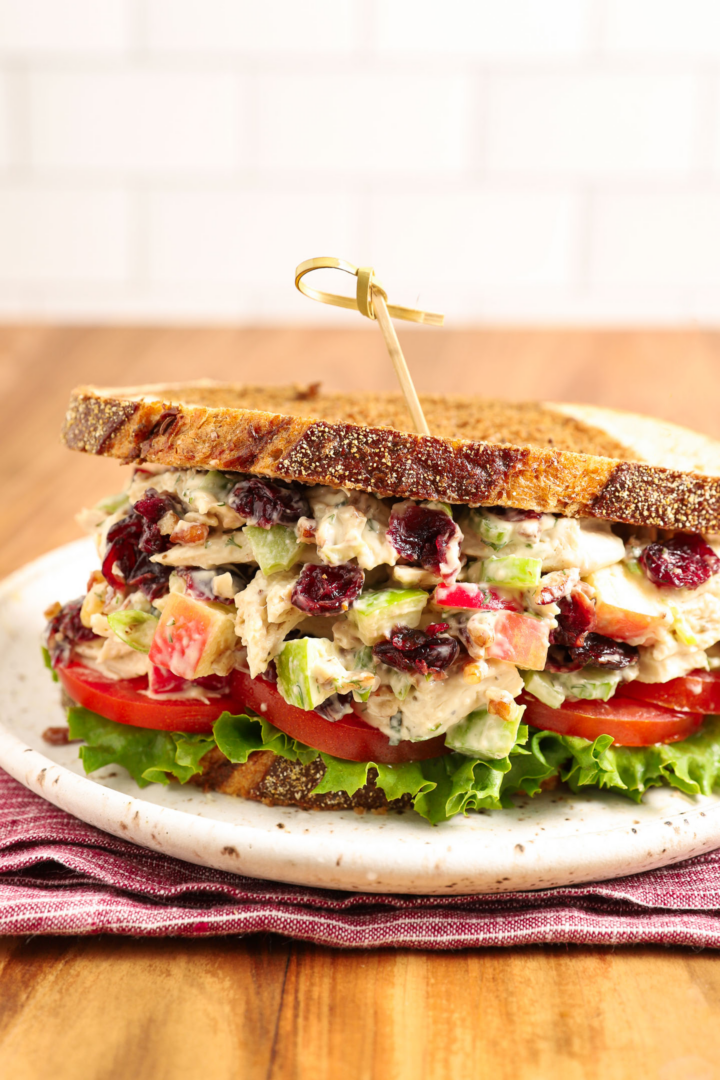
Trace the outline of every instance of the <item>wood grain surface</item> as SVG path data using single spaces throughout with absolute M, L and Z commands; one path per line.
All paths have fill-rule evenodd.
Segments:
M 0 939 L 0 1080 L 87 1080 L 176 1080 L 389 1078 L 522 1080 L 620 1078 L 670 1080 L 720 1080 L 720 955 L 685 950 L 538 948 L 437 953 L 400 951 L 342 952 L 271 938 L 153 941 L 105 938 Z M 69 453 L 59 447 L 58 433 L 70 387 L 83 381 L 119 385 L 209 376 L 258 383 L 321 382 L 331 389 L 394 389 L 392 370 L 376 328 L 358 331 L 47 327 L 0 327 L 0 428 L 5 494 L 0 522 L 0 575 L 79 534 L 73 512 L 121 486 L 124 478 L 116 463 Z M 478 393 L 505 398 L 588 401 L 662 416 L 720 438 L 720 335 L 702 331 L 467 330 L 453 331 L 401 330 L 401 340 L 419 390 Z

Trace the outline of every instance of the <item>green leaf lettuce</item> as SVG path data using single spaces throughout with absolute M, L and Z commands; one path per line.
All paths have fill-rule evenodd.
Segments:
M 697 733 L 680 742 L 643 747 L 613 747 L 611 736 L 601 736 L 594 741 L 521 727 L 514 747 L 505 759 L 489 761 L 453 753 L 424 761 L 394 765 L 347 761 L 319 752 L 285 735 L 262 717 L 224 713 L 215 723 L 212 735 L 191 735 L 138 728 L 109 721 L 83 708 L 69 709 L 70 738 L 84 740 L 79 752 L 87 773 L 114 762 L 126 768 L 141 787 L 151 782 L 168 783 L 171 776 L 182 783 L 202 771 L 201 758 L 216 745 L 232 763 L 244 763 L 257 750 L 268 750 L 288 760 L 307 764 L 321 756 L 326 770 L 314 793 L 342 791 L 352 795 L 367 782 L 369 770 L 374 770 L 376 784 L 390 800 L 410 795 L 415 810 L 434 825 L 471 810 L 512 808 L 512 796 L 522 791 L 531 796 L 540 792 L 543 781 L 556 777 L 566 782 L 575 793 L 589 787 L 618 792 L 638 802 L 650 787 L 667 784 L 689 794 L 709 794 L 720 782 L 720 718 L 709 717 Z

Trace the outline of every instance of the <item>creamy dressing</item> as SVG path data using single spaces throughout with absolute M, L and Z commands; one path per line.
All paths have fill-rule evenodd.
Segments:
M 179 567 L 188 566 L 206 569 L 214 569 L 222 565 L 248 563 L 254 562 L 254 554 L 248 538 L 242 530 L 228 533 L 220 531 L 211 534 L 206 541 L 195 544 L 176 544 L 164 552 L 151 556 L 151 561 L 166 566 Z
M 286 573 L 272 575 L 269 580 L 259 570 L 250 585 L 235 597 L 237 612 L 235 630 L 247 652 L 247 661 L 250 674 L 255 677 L 263 673 L 272 659 L 278 654 L 287 634 L 305 618 L 304 614 L 291 606 L 288 597 L 296 576 Z
M 319 487 L 311 490 L 310 501 L 314 516 L 311 522 L 314 542 L 321 560 L 330 565 L 336 565 L 356 559 L 359 566 L 366 571 L 382 565 L 393 566 L 399 557 L 386 538 L 389 511 L 380 501 L 365 493 Z M 297 532 L 300 539 L 305 539 L 309 524 L 308 519 L 301 519 Z
M 443 680 L 429 679 L 411 689 L 403 701 L 388 701 L 387 695 L 382 695 L 376 703 L 372 695 L 365 705 L 359 706 L 365 719 L 388 735 L 416 741 L 442 734 L 472 712 L 488 705 L 490 690 L 505 690 L 514 698 L 523 690 L 523 682 L 515 666 L 497 660 L 486 661 L 487 675 L 477 683 L 467 683 L 462 673 L 455 673 Z M 395 711 L 388 716 L 389 708 L 394 704 Z M 400 713 L 400 722 L 390 723 Z
M 664 682 L 710 664 L 720 667 L 720 573 L 695 589 L 656 588 L 639 570 L 633 579 L 630 570 L 643 546 L 636 541 L 627 547 L 608 522 L 543 515 L 535 517 L 449 507 L 437 502 L 418 502 L 413 505 L 458 516 L 454 534 L 444 546 L 437 573 L 403 560 L 387 538 L 391 514 L 401 515 L 411 501 L 381 499 L 368 493 L 318 486 L 303 489 L 312 513 L 280 533 L 279 552 L 295 550 L 273 574 L 256 569 L 255 551 L 266 570 L 276 565 L 272 537 L 254 550 L 244 520 L 226 501 L 240 474 L 154 468 L 136 473 L 127 491 L 79 515 L 83 525 L 95 535 L 100 555 L 105 554 L 108 532 L 150 488 L 179 500 L 160 522 L 160 535 L 180 537 L 192 525 L 210 529 L 206 539 L 196 543 L 171 542 L 167 550 L 151 556 L 153 564 L 199 575 L 190 597 L 235 601 L 236 646 L 213 662 L 213 671 L 223 675 L 242 662 L 253 677 L 261 675 L 280 652 L 291 631 L 334 642 L 334 650 L 322 654 L 309 674 L 329 694 L 353 693 L 356 705 L 368 721 L 394 739 L 422 740 L 444 732 L 487 704 L 516 697 L 523 688 L 518 655 L 530 656 L 509 639 L 509 661 L 491 658 L 495 614 L 447 607 L 436 597 L 460 580 L 469 591 L 487 589 L 486 581 L 503 581 L 491 591 L 511 606 L 526 636 L 542 624 L 544 641 L 562 615 L 561 602 L 579 588 L 599 608 L 629 614 L 640 621 L 635 639 L 625 630 L 623 640 L 639 647 L 639 662 L 621 672 L 617 683 L 636 677 L 641 681 Z M 401 671 L 377 661 L 364 641 L 377 642 L 377 635 L 367 623 L 361 636 L 349 616 L 310 616 L 294 607 L 291 598 L 303 564 L 309 563 L 332 568 L 352 563 L 364 572 L 364 594 L 402 589 L 403 602 L 394 609 L 400 627 L 447 624 L 445 632 L 461 643 L 458 661 L 441 678 Z M 99 636 L 76 647 L 78 657 L 111 679 L 131 678 L 149 671 L 148 655 L 130 647 L 113 632 L 107 616 L 117 610 L 163 611 L 168 595 L 149 602 L 140 591 L 114 590 L 97 573 L 82 604 L 81 621 Z M 543 575 L 531 586 L 505 585 L 506 577 L 484 577 L 494 566 L 528 566 L 533 559 Z M 187 649 L 187 672 L 193 672 L 202 659 L 200 641 Z M 406 590 L 423 590 L 428 600 L 411 615 Z M 185 578 L 173 573 L 167 585 L 172 592 L 186 593 Z M 246 587 L 243 576 L 227 569 L 234 564 L 250 567 L 254 575 Z M 380 614 L 381 636 L 393 632 L 393 617 Z M 203 696 L 201 689 L 189 687 L 181 696 Z M 267 564 L 259 554 L 270 544 Z
M 519 554 L 541 559 L 543 573 L 577 568 L 582 576 L 617 562 L 625 556 L 624 542 L 611 531 L 611 523 L 588 519 L 556 518 L 549 527 L 543 530 L 537 540 L 529 543 L 518 539 L 502 549 L 502 554 Z

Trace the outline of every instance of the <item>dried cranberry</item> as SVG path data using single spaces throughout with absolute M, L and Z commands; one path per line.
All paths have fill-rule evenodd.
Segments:
M 595 606 L 591 599 L 581 590 L 577 589 L 572 592 L 570 596 L 561 598 L 558 602 L 560 612 L 557 618 L 558 626 L 551 631 L 550 639 L 551 643 L 577 648 L 582 646 L 589 632 L 595 623 Z
M 108 532 L 106 550 L 102 565 L 103 576 L 114 588 L 122 588 L 126 585 L 138 588 L 151 600 L 165 593 L 171 569 L 150 561 L 150 555 L 166 551 L 170 546 L 170 538 L 160 533 L 157 523 L 167 512 L 184 513 L 181 504 L 170 494 L 159 494 L 154 488 L 149 488 L 142 499 L 138 501 L 128 515 L 112 525 Z
M 567 647 L 559 645 L 550 645 L 546 658 L 545 669 L 546 671 L 559 674 L 573 672 L 578 670 L 584 666 L 581 660 L 576 660 L 572 655 L 572 650 Z
M 487 512 L 511 522 L 516 522 L 526 520 L 535 520 L 540 519 L 542 513 L 531 510 L 523 510 L 498 506 L 484 508 Z
M 448 550 L 451 543 L 460 538 L 460 530 L 451 517 L 442 511 L 410 504 L 403 507 L 400 512 L 393 510 L 387 532 L 387 538 L 398 553 L 410 562 L 416 563 L 425 569 L 437 573 L 441 573 L 441 567 L 447 563 Z
M 549 649 L 545 670 L 556 672 L 571 672 L 588 665 L 611 670 L 619 670 L 637 662 L 639 658 L 638 648 L 592 632 L 586 634 L 583 645 L 577 648 L 554 645 Z
M 146 490 L 145 495 L 134 504 L 134 510 L 147 521 L 156 524 L 170 511 L 180 518 L 184 513 L 183 506 L 178 498 L 168 493 L 159 493 L 152 487 Z
M 596 633 L 588 633 L 581 647 L 571 649 L 574 658 L 582 661 L 583 665 L 589 664 L 614 670 L 619 670 L 637 662 L 639 658 L 639 652 L 637 648 L 624 642 L 617 641 Z
M 153 562 L 147 554 L 141 554 L 127 579 L 127 585 L 140 591 L 151 601 L 167 593 L 169 584 L 169 578 L 174 568 Z
M 144 526 L 144 520 L 132 511 L 131 513 L 112 525 L 107 534 L 105 554 L 102 565 L 102 573 L 105 580 L 115 588 L 123 588 L 138 559 L 138 549 Z
M 76 643 L 93 640 L 99 637 L 92 630 L 83 625 L 80 616 L 83 598 L 78 598 L 65 604 L 56 615 L 49 620 L 46 633 L 47 647 L 50 654 L 53 667 L 67 664 L 70 659 L 72 648 Z
M 720 570 L 720 559 L 699 534 L 680 534 L 668 540 L 655 541 L 647 546 L 640 555 L 639 560 L 648 577 L 654 584 L 678 588 L 695 589 Z
M 347 563 L 337 566 L 330 566 L 306 564 L 303 569 L 293 589 L 291 600 L 293 606 L 311 615 L 336 615 L 348 610 L 361 591 L 364 581 L 364 573 L 359 567 Z
M 435 623 L 427 626 L 425 633 L 429 636 L 433 637 L 446 632 L 449 630 L 449 623 Z
M 184 512 L 181 503 L 173 496 L 166 493 L 161 495 L 154 488 L 149 488 L 143 498 L 134 504 L 134 512 L 143 519 L 143 529 L 138 545 L 140 551 L 150 554 L 154 554 L 167 550 L 170 545 L 169 537 L 161 534 L 157 524 L 167 513 L 171 512 L 181 517 Z
M 344 716 L 353 712 L 352 703 L 352 692 L 344 694 L 335 694 L 328 698 L 315 708 L 315 712 L 325 719 L 332 722 L 339 720 Z
M 381 641 L 372 648 L 375 659 L 397 670 L 409 673 L 414 672 L 424 675 L 432 675 L 436 678 L 445 678 L 447 670 L 459 655 L 459 644 L 454 638 L 431 636 L 421 630 L 401 627 L 396 627 L 388 640 Z
M 296 489 L 280 483 L 267 481 L 256 476 L 237 483 L 227 497 L 228 505 L 244 518 L 248 523 L 267 529 L 278 524 L 292 527 L 301 517 L 311 517 L 311 511 L 309 503 L 305 496 Z

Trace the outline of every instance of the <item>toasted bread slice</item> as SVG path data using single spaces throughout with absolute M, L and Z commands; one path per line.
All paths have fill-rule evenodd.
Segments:
M 201 759 L 202 772 L 191 778 L 190 783 L 203 788 L 276 806 L 294 806 L 307 810 L 344 810 L 384 812 L 391 810 L 412 809 L 412 799 L 407 795 L 395 800 L 388 800 L 383 791 L 374 785 L 375 769 L 370 772 L 368 783 L 359 788 L 352 796 L 343 791 L 320 794 L 311 794 L 325 773 L 325 766 L 321 758 L 305 765 L 282 758 L 270 751 L 258 751 L 250 755 L 246 764 L 232 764 L 216 746 Z
M 356 488 L 399 498 L 430 499 L 470 505 L 498 505 L 680 530 L 720 532 L 720 443 L 669 423 L 605 409 L 552 403 L 509 403 L 457 396 L 425 395 L 421 399 L 433 437 L 414 435 L 403 399 L 399 395 L 319 393 L 316 385 L 307 388 L 249 387 L 205 381 L 190 384 L 111 389 L 79 387 L 72 395 L 62 436 L 70 448 L 132 462 L 152 462 L 172 467 L 234 470 L 310 483 Z

